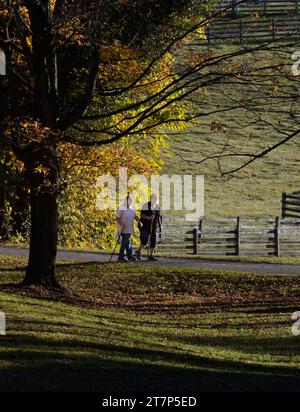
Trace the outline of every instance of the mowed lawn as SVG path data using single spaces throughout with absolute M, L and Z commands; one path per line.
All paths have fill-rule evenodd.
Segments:
M 7 286 L 0 289 L 0 308 L 7 316 L 7 336 L 0 337 L 0 390 L 43 391 L 147 391 L 226 391 L 247 390 L 300 391 L 300 338 L 292 336 L 291 314 L 300 309 L 300 278 L 278 277 L 277 278 L 195 270 L 157 267 L 144 265 L 126 265 L 60 264 L 58 270 L 61 283 L 75 294 L 65 299 L 58 295 L 52 297 L 40 289 L 15 290 Z M 0 258 L 1 285 L 21 280 L 26 261 L 16 258 Z

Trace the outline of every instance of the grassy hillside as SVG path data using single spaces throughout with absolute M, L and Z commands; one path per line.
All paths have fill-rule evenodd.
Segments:
M 292 192 L 300 189 L 299 173 L 300 169 L 300 144 L 299 137 L 275 151 L 268 156 L 223 181 L 220 174 L 220 166 L 223 171 L 230 171 L 243 163 L 246 158 L 228 157 L 219 164 L 218 159 L 210 160 L 201 165 L 194 163 L 209 155 L 221 152 L 226 145 L 225 152 L 238 152 L 257 153 L 263 149 L 280 141 L 283 136 L 278 133 L 275 128 L 288 133 L 298 127 L 299 122 L 300 106 L 294 107 L 297 116 L 293 118 L 286 114 L 275 114 L 276 110 L 289 111 L 289 101 L 279 97 L 272 100 L 271 90 L 263 90 L 261 85 L 260 92 L 268 96 L 271 105 L 260 112 L 261 119 L 241 108 L 224 113 L 212 115 L 203 119 L 197 126 L 192 127 L 181 135 L 173 135 L 170 139 L 171 145 L 174 155 L 166 160 L 165 172 L 169 174 L 175 173 L 186 174 L 204 174 L 206 179 L 205 200 L 205 215 L 217 217 L 228 216 L 257 217 L 281 216 L 281 196 L 283 192 Z M 204 94 L 198 97 L 199 109 L 208 112 L 221 109 L 239 101 L 243 97 L 256 96 L 257 89 L 247 85 L 240 86 L 225 83 L 220 85 L 208 88 Z M 247 56 L 252 65 L 270 65 L 282 62 L 292 65 L 292 60 L 288 60 L 293 49 L 285 53 L 277 52 L 271 53 L 261 52 L 255 56 Z M 239 46 L 218 46 L 213 53 L 225 53 Z M 286 91 L 295 91 L 298 86 L 291 83 L 282 84 L 280 79 L 280 87 L 284 87 Z
M 2 391 L 27 390 L 62 391 L 138 391 L 173 390 L 179 393 L 183 391 L 263 390 L 284 391 L 300 391 L 299 339 L 291 335 L 291 313 L 298 309 L 300 282 L 298 278 L 254 277 L 250 275 L 241 276 L 234 273 L 214 273 L 196 270 L 169 268 L 156 268 L 155 274 L 151 266 L 126 266 L 114 265 L 70 264 L 58 266 L 59 276 L 64 285 L 76 292 L 76 297 L 63 300 L 57 295 L 56 302 L 43 290 L 32 288 L 25 291 L 2 286 L 0 292 L 0 310 L 7 314 L 7 337 L 0 337 L 0 383 Z M 21 280 L 24 263 L 23 259 L 1 258 L 0 265 L 0 284 Z
M 259 160 L 256 164 L 239 173 L 229 180 L 223 181 L 216 161 L 211 160 L 200 166 L 183 160 L 177 154 L 168 160 L 165 169 L 166 173 L 194 174 L 205 174 L 205 215 L 212 217 L 229 217 L 233 216 L 252 217 L 281 216 L 281 196 L 284 191 L 289 192 L 300 190 L 300 181 L 299 177 L 300 167 L 300 143 L 295 141 L 276 151 L 263 160 Z M 181 155 L 186 159 L 200 159 L 206 150 L 211 150 L 216 146 L 211 136 L 200 139 L 198 135 L 191 133 L 182 144 L 182 137 L 174 138 L 172 145 L 174 152 Z M 226 161 L 228 168 L 233 168 L 235 161 Z

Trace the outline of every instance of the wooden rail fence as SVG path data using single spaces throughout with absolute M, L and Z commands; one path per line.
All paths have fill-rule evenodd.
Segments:
M 265 0 L 247 1 L 241 4 L 236 0 L 222 0 L 216 2 L 215 9 L 220 15 L 215 15 L 205 30 L 205 39 L 196 42 L 195 45 L 212 44 L 222 41 L 232 44 L 247 44 L 279 40 L 300 38 L 300 0 L 283 1 L 277 0 L 271 1 Z
M 243 19 L 227 20 L 225 25 L 223 20 L 217 20 L 206 28 L 206 42 L 211 43 L 222 41 L 227 41 L 234 44 L 253 43 L 273 41 L 287 37 L 288 39 L 300 37 L 300 20 L 291 20 L 288 25 L 285 20 L 272 18 L 270 19 L 265 18 L 256 20 Z M 199 45 L 203 44 L 203 41 L 199 41 Z
M 197 221 L 191 222 L 187 222 L 182 219 L 165 219 L 163 232 L 159 233 L 159 249 L 164 252 L 169 252 L 181 254 L 190 254 L 207 256 L 211 255 L 236 256 L 256 255 L 267 256 L 289 256 L 300 255 L 300 219 L 264 218 L 241 218 L 202 218 Z
M 300 192 L 296 192 L 291 194 L 283 193 L 282 198 L 282 217 L 285 218 L 296 218 L 300 219 Z
M 222 14 L 229 15 L 239 16 L 246 15 L 253 15 L 258 13 L 264 15 L 278 15 L 298 13 L 300 10 L 300 0 L 288 0 L 284 1 L 280 0 L 258 0 L 246 1 L 242 2 L 238 0 L 221 0 L 216 3 L 215 8 L 218 11 L 222 11 Z

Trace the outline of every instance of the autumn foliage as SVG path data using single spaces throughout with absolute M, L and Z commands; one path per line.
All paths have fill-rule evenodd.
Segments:
M 30 256 L 25 283 L 38 283 L 48 287 L 57 287 L 55 264 L 58 228 L 61 243 L 71 245 L 103 245 L 113 215 L 97 213 L 95 207 L 97 177 L 102 174 L 115 174 L 119 166 L 128 166 L 129 173 L 142 172 L 147 175 L 160 167 L 159 152 L 165 145 L 164 133 L 167 128 L 181 130 L 187 121 L 188 103 L 183 101 L 191 84 L 188 80 L 189 70 L 182 73 L 174 57 L 178 51 L 178 43 L 190 40 L 192 32 L 199 36 L 200 13 L 196 18 L 201 2 L 186 0 L 86 1 L 72 0 L 7 0 L 0 3 L 0 47 L 4 50 L 7 62 L 7 76 L 0 78 L 0 127 L 1 149 L 6 157 L 9 153 L 21 167 L 23 185 L 30 204 Z M 2 208 L 11 207 L 11 200 L 3 196 Z

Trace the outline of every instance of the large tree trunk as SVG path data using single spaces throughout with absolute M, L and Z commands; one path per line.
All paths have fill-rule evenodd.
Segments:
M 31 211 L 31 224 L 30 251 L 29 260 L 24 284 L 29 285 L 41 285 L 48 288 L 60 288 L 56 276 L 57 235 L 58 209 L 57 196 L 46 193 L 33 192 L 30 197 Z
M 56 277 L 57 234 L 58 224 L 58 175 L 59 163 L 57 157 L 55 148 L 42 146 L 33 152 L 36 156 L 31 156 L 29 164 L 27 166 L 27 173 L 30 189 L 31 223 L 30 246 L 30 252 L 28 266 L 25 279 L 23 283 L 26 285 L 40 285 L 50 289 L 56 289 L 60 287 Z M 41 165 L 46 169 L 46 173 L 37 171 L 36 167 Z

